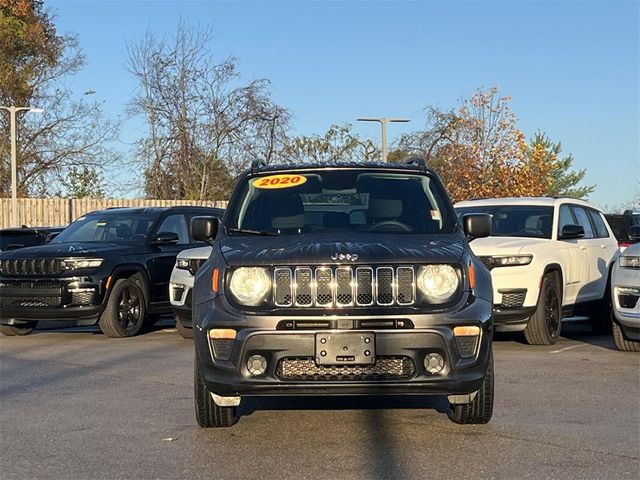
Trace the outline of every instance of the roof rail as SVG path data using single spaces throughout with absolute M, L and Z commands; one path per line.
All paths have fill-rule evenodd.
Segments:
M 418 166 L 421 172 L 423 172 L 423 173 L 427 171 L 427 165 L 425 160 L 423 157 L 415 156 L 408 159 L 406 163 L 406 164 Z
M 267 163 L 263 160 L 253 160 L 251 164 L 251 173 L 254 174 L 258 171 L 260 167 L 268 166 L 267 165 Z

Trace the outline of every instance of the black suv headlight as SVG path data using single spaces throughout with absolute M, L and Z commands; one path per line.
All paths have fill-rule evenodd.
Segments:
M 240 304 L 248 306 L 255 306 L 259 305 L 265 301 L 271 292 L 271 278 L 268 269 L 260 267 L 241 267 L 234 270 L 229 273 L 230 277 L 228 281 L 229 289 L 230 293 Z
M 179 269 L 188 270 L 194 277 L 198 270 L 207 259 L 188 259 L 178 258 L 176 261 L 175 267 Z
M 101 258 L 63 258 L 62 261 L 65 270 L 95 269 L 99 267 L 105 260 Z
M 459 271 L 451 265 L 442 264 L 440 265 L 427 265 L 420 267 L 417 278 L 417 287 L 430 303 L 441 304 L 451 301 L 454 297 L 458 293 L 461 281 Z

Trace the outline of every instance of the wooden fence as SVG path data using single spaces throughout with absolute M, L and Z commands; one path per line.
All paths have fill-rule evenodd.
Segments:
M 227 201 L 206 201 L 172 200 L 119 199 L 95 199 L 85 198 L 81 199 L 61 198 L 18 198 L 18 225 L 37 226 L 64 226 L 81 216 L 91 211 L 104 209 L 110 207 L 160 207 L 184 205 L 195 205 L 225 208 Z M 11 226 L 11 214 L 12 204 L 10 198 L 0 198 L 0 228 L 6 228 Z

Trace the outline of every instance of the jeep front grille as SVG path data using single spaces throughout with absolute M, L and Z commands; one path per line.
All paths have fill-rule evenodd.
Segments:
M 406 356 L 378 356 L 374 365 L 316 365 L 313 357 L 288 357 L 281 359 L 278 363 L 276 373 L 278 377 L 289 380 L 306 381 L 343 381 L 390 380 L 411 378 L 415 372 L 415 365 L 412 359 Z
M 0 261 L 0 274 L 4 276 L 55 276 L 60 274 L 64 271 L 64 266 L 61 259 L 9 259 Z
M 305 267 L 276 267 L 273 273 L 273 296 L 274 304 L 279 307 L 343 307 L 379 305 L 384 306 L 403 306 L 414 305 L 416 298 L 415 271 L 413 266 L 389 267 L 391 266 L 367 267 L 338 266 L 340 267 L 319 267 L 315 268 Z

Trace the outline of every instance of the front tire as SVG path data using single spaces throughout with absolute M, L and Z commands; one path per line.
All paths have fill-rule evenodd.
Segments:
M 31 322 L 26 322 L 19 325 L 0 325 L 0 333 L 6 336 L 23 336 L 31 334 L 36 327 L 38 322 L 36 320 Z
M 489 359 L 489 363 L 484 380 L 473 401 L 467 404 L 450 404 L 450 409 L 448 413 L 449 419 L 455 423 L 460 424 L 485 424 L 489 422 L 492 417 L 494 398 L 494 372 L 493 355 L 491 351 Z
M 628 340 L 625 338 L 622 329 L 615 320 L 613 312 L 611 314 L 611 324 L 613 332 L 613 337 L 616 348 L 620 351 L 635 352 L 640 352 L 640 341 Z
M 146 308 L 143 292 L 137 283 L 129 279 L 118 279 L 112 290 L 106 307 L 99 320 L 99 325 L 103 333 L 108 337 L 115 338 L 131 337 L 137 335 L 144 323 Z
M 175 320 L 176 329 L 182 338 L 187 339 L 192 339 L 194 338 L 193 334 L 193 330 L 194 329 L 183 326 L 180 317 L 176 315 Z
M 557 274 L 553 272 L 544 276 L 535 313 L 530 319 L 524 331 L 524 335 L 528 344 L 533 345 L 551 345 L 556 343 L 560 335 L 562 310 L 560 288 Z
M 237 412 L 237 407 L 221 407 L 215 404 L 211 395 L 201 374 L 198 363 L 197 355 L 194 363 L 194 384 L 195 412 L 197 421 L 200 427 L 205 428 L 209 428 L 230 427 L 236 423 L 238 419 Z

